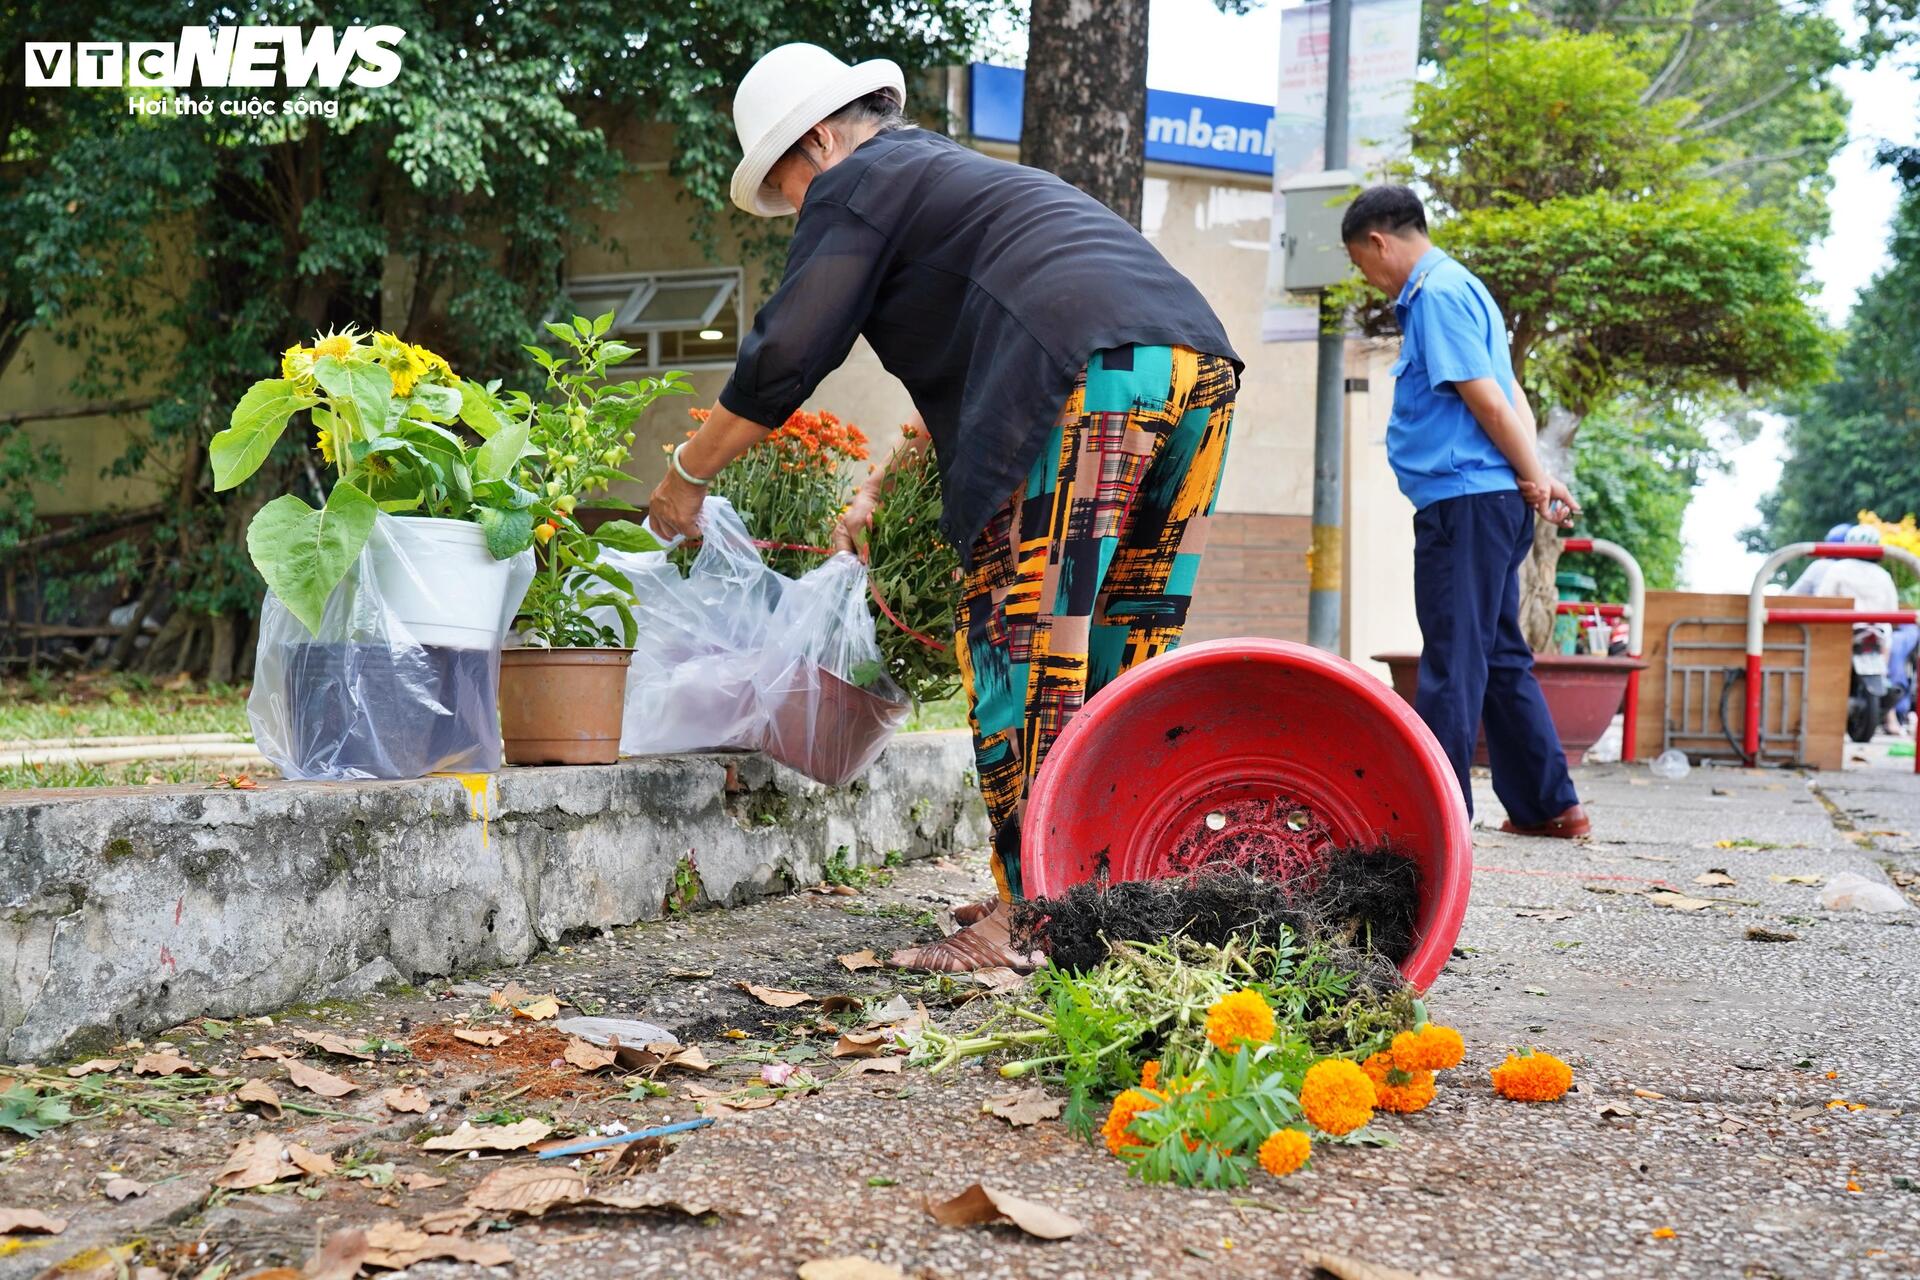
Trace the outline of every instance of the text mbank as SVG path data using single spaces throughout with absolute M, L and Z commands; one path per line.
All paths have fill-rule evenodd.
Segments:
M 345 28 L 337 40 L 333 27 L 252 26 L 226 27 L 216 32 L 203 28 L 181 28 L 177 42 L 26 42 L 26 87 L 208 87 L 303 88 L 313 84 L 336 90 L 345 81 L 366 89 L 392 84 L 403 67 L 395 47 L 405 36 L 404 29 L 390 25 Z
M 1199 149 L 1270 156 L 1275 154 L 1275 122 L 1270 120 L 1264 130 L 1211 123 L 1204 119 L 1201 108 L 1193 107 L 1186 118 L 1153 116 L 1148 119 L 1147 137 L 1148 143 L 1162 143 Z

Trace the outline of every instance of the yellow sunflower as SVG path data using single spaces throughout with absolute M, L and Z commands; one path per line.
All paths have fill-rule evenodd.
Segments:
M 337 461 L 332 435 L 325 427 L 317 428 L 316 446 L 323 458 L 329 465 Z
M 351 325 L 345 329 L 323 335 L 316 340 L 311 349 L 313 359 L 329 356 L 344 359 L 351 355 L 359 346 L 358 335 Z
M 281 367 L 282 378 L 296 382 L 303 382 L 312 380 L 315 357 L 314 352 L 297 343 L 283 351 Z

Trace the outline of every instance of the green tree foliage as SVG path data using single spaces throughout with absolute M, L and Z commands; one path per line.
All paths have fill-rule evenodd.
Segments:
M 1673 589 L 1679 586 L 1683 519 L 1701 473 L 1716 464 L 1716 452 L 1697 415 L 1657 414 L 1627 403 L 1618 403 L 1589 417 L 1576 440 L 1575 467 L 1580 479 L 1581 533 L 1612 540 L 1629 549 L 1640 563 L 1648 589 Z M 1625 571 L 1608 559 L 1593 557 L 1579 561 L 1579 568 L 1597 578 L 1600 600 L 1626 600 Z
M 12 363 L 28 330 L 43 330 L 85 357 L 74 397 L 92 400 L 159 383 L 146 423 L 114 470 L 158 480 L 170 496 L 158 529 L 128 574 L 149 597 L 167 593 L 192 615 L 223 619 L 209 628 L 215 665 L 233 658 L 233 624 L 256 610 L 262 588 L 242 552 L 240 533 L 265 496 L 316 478 L 301 442 L 284 441 L 256 480 L 225 496 L 211 492 L 202 445 L 249 384 L 272 373 L 280 350 L 334 325 L 377 323 L 446 354 L 464 376 L 488 376 L 515 366 L 537 319 L 558 309 L 566 251 L 593 238 L 630 165 L 619 138 L 634 126 L 660 122 L 675 129 L 670 166 L 693 200 L 709 247 L 738 151 L 729 115 L 731 87 L 764 49 L 791 39 L 813 40 L 852 58 L 891 56 L 913 73 L 962 60 L 1007 0 L 907 0 L 879 7 L 814 0 L 712 0 L 634 5 L 602 0 L 510 4 L 375 0 L 350 20 L 401 26 L 404 72 L 387 88 L 325 90 L 195 89 L 217 107 L 204 117 L 130 115 L 121 90 L 26 90 L 22 39 L 173 40 L 181 27 L 207 25 L 209 10 L 186 0 L 29 0 L 7 9 L 0 94 L 0 376 L 32 376 Z M 310 26 L 347 20 L 315 0 L 218 8 L 214 22 Z M 218 113 L 221 99 L 337 98 L 339 117 L 250 120 Z
M 1906 192 L 1892 222 L 1888 264 L 1861 292 L 1852 313 L 1833 379 L 1793 404 L 1787 431 L 1788 452 L 1778 487 L 1761 501 L 1761 525 L 1747 534 L 1749 544 L 1757 549 L 1820 536 L 1833 524 L 1870 509 L 1893 520 L 1920 509 L 1920 205 L 1920 183 Z

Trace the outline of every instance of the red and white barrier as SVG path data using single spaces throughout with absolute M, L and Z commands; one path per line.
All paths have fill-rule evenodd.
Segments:
M 1568 601 L 1559 603 L 1557 612 L 1575 614 L 1597 613 L 1604 618 L 1625 616 L 1628 621 L 1627 657 L 1634 659 L 1642 658 L 1645 609 L 1645 586 L 1643 573 L 1635 558 L 1622 546 L 1605 538 L 1570 537 L 1561 542 L 1562 553 L 1589 553 L 1607 557 L 1621 565 L 1628 579 L 1628 601 L 1624 604 L 1594 604 Z M 1640 670 L 1629 673 L 1625 696 L 1621 760 L 1629 762 L 1636 760 L 1637 711 Z

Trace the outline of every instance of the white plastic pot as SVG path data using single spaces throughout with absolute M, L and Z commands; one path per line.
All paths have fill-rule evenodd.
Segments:
M 367 544 L 377 597 L 390 616 L 400 621 L 413 642 L 427 648 L 497 650 L 510 610 L 517 607 L 518 600 L 506 601 L 513 576 L 511 562 L 496 561 L 487 548 L 483 530 L 476 523 L 442 518 L 404 516 L 379 520 Z

